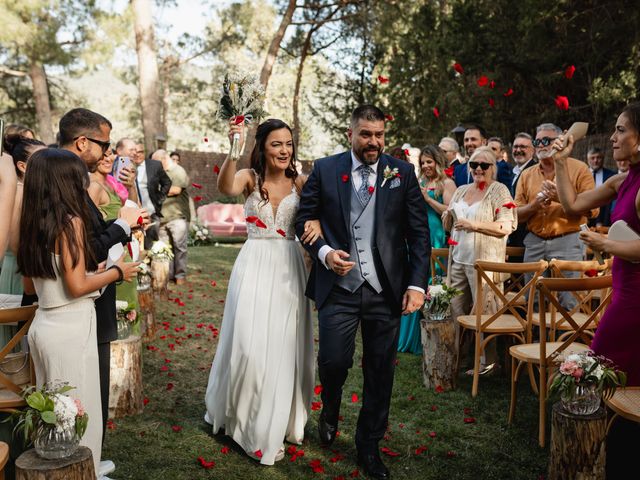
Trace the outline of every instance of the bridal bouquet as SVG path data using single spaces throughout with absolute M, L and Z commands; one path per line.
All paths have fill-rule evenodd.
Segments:
M 21 432 L 26 443 L 33 442 L 38 446 L 39 442 L 43 437 L 58 436 L 62 435 L 79 440 L 85 433 L 89 418 L 80 401 L 69 397 L 65 394 L 75 388 L 65 384 L 57 385 L 46 385 L 40 388 L 33 386 L 24 390 L 23 396 L 28 407 L 13 414 L 18 420 L 14 428 L 14 433 Z
M 265 93 L 264 89 L 255 75 L 235 73 L 231 74 L 227 73 L 225 76 L 222 87 L 222 95 L 219 102 L 219 108 L 217 114 L 219 118 L 227 121 L 234 119 L 236 126 L 243 123 L 247 124 L 254 119 L 258 119 L 267 113 L 263 110 Z M 238 160 L 240 156 L 239 134 L 234 134 L 230 156 L 232 160 Z
M 429 286 L 426 295 L 426 299 L 424 308 L 427 312 L 427 317 L 431 319 L 440 321 L 445 319 L 448 315 L 452 298 L 463 293 L 460 290 L 450 287 L 443 283 L 439 282 Z

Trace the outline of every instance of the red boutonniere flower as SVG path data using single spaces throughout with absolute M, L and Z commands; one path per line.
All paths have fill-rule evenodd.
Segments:
M 565 78 L 570 79 L 572 79 L 576 70 L 576 68 L 574 65 L 571 65 L 567 66 L 564 72 L 564 74 Z
M 343 174 L 341 178 L 342 182 L 345 183 L 349 181 L 349 175 L 345 174 Z
M 393 121 L 394 121 L 394 116 L 390 114 L 385 114 L 385 120 L 390 122 Z
M 509 209 L 517 208 L 517 205 L 513 202 L 509 202 L 503 205 L 502 206 Z
M 514 90 L 511 88 L 509 88 L 503 95 L 504 97 L 508 97 L 514 94 Z
M 389 78 L 382 75 L 379 75 L 377 78 L 379 82 L 379 83 L 384 84 L 388 84 L 389 82 Z
M 202 189 L 202 185 L 197 183 L 192 183 L 192 185 L 193 187 L 198 189 Z
M 220 170 L 219 166 L 218 165 L 214 165 L 213 170 L 214 174 L 219 174 Z
M 453 246 L 459 245 L 458 244 L 458 242 L 454 240 L 450 237 L 449 237 L 447 241 L 447 244 Z
M 568 110 L 569 108 L 569 101 L 568 97 L 557 95 L 555 99 L 555 105 L 561 110 Z
M 449 178 L 453 177 L 454 173 L 454 168 L 452 165 L 444 170 L 444 172 Z
M 464 72 L 464 70 L 461 64 L 456 62 L 456 63 L 453 64 L 453 69 L 459 74 L 463 74 Z
M 488 85 L 489 81 L 488 77 L 483 75 L 484 76 L 480 76 L 477 80 L 477 85 L 480 87 L 484 87 Z

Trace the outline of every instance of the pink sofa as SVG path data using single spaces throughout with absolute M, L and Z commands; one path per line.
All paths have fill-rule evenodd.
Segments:
M 247 231 L 244 210 L 242 204 L 224 204 L 216 202 L 201 206 L 197 210 L 197 216 L 200 223 L 207 227 L 212 236 L 247 236 Z

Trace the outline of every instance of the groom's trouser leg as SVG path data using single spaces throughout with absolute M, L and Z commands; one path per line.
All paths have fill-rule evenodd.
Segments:
M 362 298 L 360 289 L 353 293 L 336 286 L 333 289 L 328 298 L 319 310 L 319 335 L 318 368 L 319 377 L 323 388 L 321 395 L 323 406 L 323 411 L 331 424 L 337 424 L 343 385 L 346 379 L 349 369 L 352 365 L 355 346 L 355 337 L 360 316 Z
M 356 445 L 359 453 L 378 453 L 378 442 L 383 438 L 387 427 L 397 352 L 400 318 L 399 312 L 394 312 L 388 300 L 383 294 L 379 294 L 367 286 L 363 286 L 361 324 L 363 347 L 363 357 L 362 361 L 364 378 L 363 403 L 358 420 L 356 435 Z

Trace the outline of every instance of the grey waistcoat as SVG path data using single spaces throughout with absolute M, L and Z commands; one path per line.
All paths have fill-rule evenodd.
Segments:
M 351 235 L 349 260 L 356 262 L 354 268 L 345 276 L 338 278 L 336 284 L 352 293 L 356 290 L 366 281 L 379 294 L 382 290 L 382 286 L 378 278 L 374 262 L 372 248 L 374 243 L 375 209 L 377 189 L 373 192 L 367 206 L 363 206 L 354 188 L 351 188 L 351 200 L 350 223 Z

